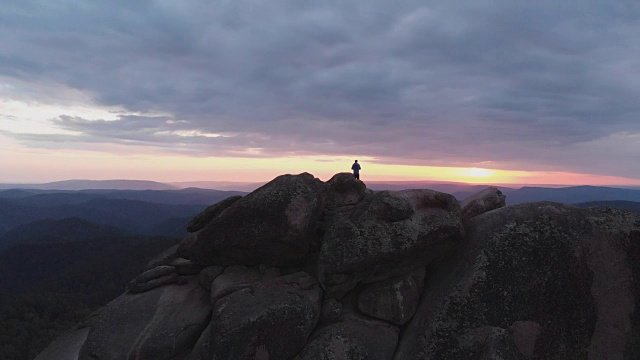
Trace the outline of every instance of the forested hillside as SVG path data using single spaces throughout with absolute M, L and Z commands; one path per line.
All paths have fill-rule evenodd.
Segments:
M 128 282 L 142 271 L 151 258 L 181 240 L 186 233 L 186 224 L 204 208 L 225 198 L 241 193 L 199 189 L 155 191 L 114 190 L 57 191 L 25 189 L 0 190 L 0 360 L 31 360 L 52 340 L 75 325 L 79 321 L 123 292 Z
M 80 242 L 18 244 L 0 252 L 0 360 L 22 360 L 33 359 L 47 344 L 98 308 L 125 291 L 127 283 L 144 269 L 147 262 L 155 255 L 178 242 L 178 238 L 133 236 L 122 238 L 103 238 Z

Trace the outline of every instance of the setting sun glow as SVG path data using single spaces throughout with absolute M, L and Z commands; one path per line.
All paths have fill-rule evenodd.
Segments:
M 485 178 L 489 177 L 493 175 L 493 172 L 487 169 L 481 168 L 470 168 L 466 170 L 468 176 L 473 177 Z

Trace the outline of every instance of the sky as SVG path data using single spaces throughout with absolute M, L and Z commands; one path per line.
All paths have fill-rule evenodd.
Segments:
M 0 182 L 43 182 L 70 179 L 139 179 L 163 181 L 265 181 L 280 174 L 309 172 L 325 180 L 337 172 L 349 171 L 354 158 L 362 164 L 362 180 L 434 180 L 491 183 L 640 185 L 640 1 L 411 0 L 327 1 L 287 0 L 159 1 L 3 0 L 0 4 Z

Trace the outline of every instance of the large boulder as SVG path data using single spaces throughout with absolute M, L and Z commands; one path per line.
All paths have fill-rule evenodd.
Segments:
M 78 359 L 79 354 L 82 347 L 86 340 L 90 330 L 88 327 L 74 329 L 60 336 L 50 344 L 34 360 L 73 360 Z
M 320 319 L 320 323 L 330 323 L 339 321 L 341 318 L 343 306 L 341 302 L 333 298 L 323 300 Z
M 184 360 L 210 360 L 213 356 L 212 342 L 211 333 L 211 323 L 203 332 L 190 353 Z
M 206 266 L 194 262 L 183 258 L 176 258 L 169 264 L 174 267 L 177 274 L 182 275 L 196 275 L 200 273 Z
M 257 285 L 233 293 L 217 301 L 213 310 L 211 334 L 213 354 L 213 359 L 289 359 L 296 355 L 304 346 L 308 337 L 318 323 L 322 293 L 317 281 L 306 273 L 301 272 L 266 281 Z
M 375 283 L 368 286 L 359 294 L 358 307 L 362 313 L 380 319 L 399 325 L 402 325 L 409 321 L 416 311 L 420 296 L 419 289 L 413 277 L 409 274 L 403 277 L 391 279 L 379 283 Z
M 331 294 L 343 294 L 361 282 L 369 282 L 380 281 L 390 277 L 402 275 L 417 267 L 425 265 L 454 249 L 463 237 L 464 231 L 461 219 L 459 204 L 453 196 L 430 190 L 408 190 L 397 192 L 383 191 L 367 196 L 356 208 L 351 215 L 335 222 L 326 232 L 318 258 L 318 275 L 323 288 Z
M 216 278 L 210 285 L 211 293 L 211 301 L 213 305 L 219 299 L 232 293 L 280 276 L 280 269 L 264 266 L 258 266 L 250 268 L 243 266 L 230 266 L 225 269 L 223 273 Z
M 241 198 L 243 196 L 238 195 L 236 196 L 232 196 L 206 208 L 204 211 L 194 217 L 187 225 L 187 231 L 192 232 L 196 232 L 204 228 L 208 223 Z
M 458 339 L 458 345 L 466 354 L 473 354 L 466 359 L 488 360 L 525 360 L 525 358 L 516 345 L 510 332 L 502 328 L 489 326 L 482 327 L 473 329 L 461 335 Z
M 640 323 L 640 313 L 635 310 L 640 300 L 640 220 L 637 214 L 611 209 L 580 209 L 556 203 L 542 202 L 502 208 L 473 218 L 468 223 L 468 239 L 462 252 L 446 266 L 431 270 L 427 288 L 418 311 L 404 332 L 395 359 L 479 359 L 481 355 L 478 350 L 488 343 L 502 353 L 512 353 L 513 343 L 528 358 L 625 359 L 640 358 L 640 341 L 637 330 Z M 462 334 L 483 334 L 477 329 L 511 329 L 513 339 L 509 339 L 503 331 L 492 331 L 490 336 L 475 336 L 477 346 L 464 346 Z
M 207 226 L 182 242 L 178 250 L 180 256 L 202 264 L 211 265 L 250 265 L 264 264 L 274 266 L 298 265 L 307 255 L 312 239 L 315 235 L 323 206 L 325 184 L 308 173 L 298 175 L 282 175 L 260 188 L 238 200 L 209 222 Z
M 542 328 L 538 323 L 530 321 L 517 321 L 512 324 L 509 330 L 512 336 L 514 342 L 520 353 L 524 355 L 527 358 L 534 357 L 536 344 L 542 332 Z
M 80 360 L 107 359 L 173 359 L 187 354 L 192 348 L 209 322 L 211 311 L 208 292 L 200 287 L 194 276 L 184 285 L 168 285 L 140 294 L 124 294 L 114 300 L 82 323 L 83 327 L 91 328 L 80 354 Z
M 474 217 L 489 211 L 506 206 L 506 197 L 497 187 L 489 187 L 465 199 L 461 203 L 463 221 L 466 221 Z
M 224 272 L 225 268 L 221 266 L 210 266 L 203 269 L 198 275 L 198 279 L 200 286 L 209 291 L 211 290 L 211 286 L 213 282 L 220 275 Z
M 349 209 L 361 202 L 364 198 L 367 192 L 365 184 L 361 181 L 357 179 L 350 173 L 338 173 L 331 178 L 326 184 L 328 189 L 325 210 L 331 212 L 341 212 L 347 209 Z
M 134 279 L 134 282 L 139 284 L 148 282 L 155 279 L 168 275 L 176 273 L 174 266 L 162 265 L 145 271 Z
M 161 265 L 151 269 L 147 270 L 130 282 L 128 288 L 129 292 L 134 294 L 149 291 L 170 284 L 182 284 L 186 283 L 186 278 L 179 275 L 175 272 L 176 270 L 174 266 L 165 265 Z
M 148 263 L 145 270 L 149 270 L 159 266 L 168 265 L 173 261 L 178 258 L 177 252 L 179 244 L 177 244 L 165 250 L 161 253 L 157 255 L 150 261 Z
M 321 327 L 314 333 L 305 347 L 296 359 L 301 360 L 388 360 L 392 359 L 398 340 L 399 329 L 395 326 L 380 320 L 370 319 L 360 316 L 350 314 L 341 321 Z

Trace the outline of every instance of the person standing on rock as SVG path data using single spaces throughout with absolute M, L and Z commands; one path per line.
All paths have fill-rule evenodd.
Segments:
M 355 160 L 355 161 L 351 168 L 353 170 L 355 178 L 358 179 L 359 179 L 359 172 L 361 168 L 360 163 L 359 165 L 358 160 Z

